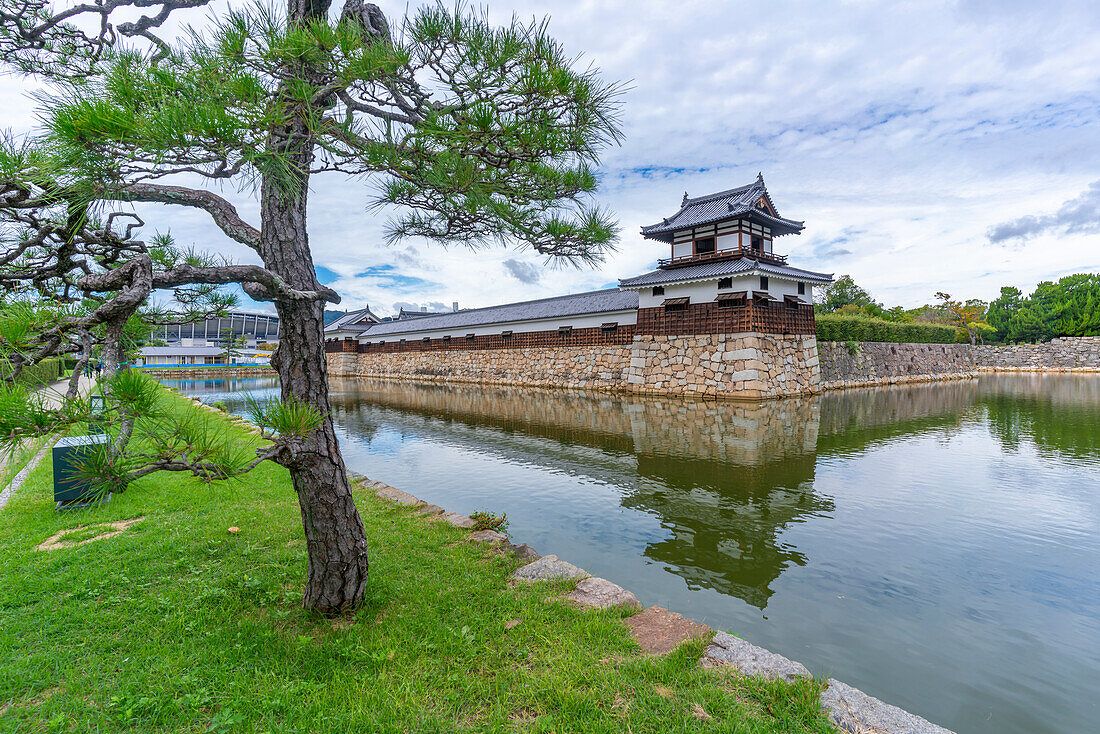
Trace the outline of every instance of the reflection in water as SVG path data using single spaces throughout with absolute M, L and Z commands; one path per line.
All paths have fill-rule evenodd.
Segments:
M 632 415 L 639 475 L 658 481 L 640 484 L 622 497 L 623 507 L 645 511 L 658 517 L 669 536 L 646 545 L 645 556 L 661 563 L 685 579 L 690 588 L 710 588 L 763 609 L 773 593 L 771 584 L 790 564 L 804 565 L 807 558 L 792 545 L 779 539 L 788 525 L 802 521 L 806 515 L 826 513 L 833 508 L 831 499 L 815 494 L 813 484 L 819 413 L 816 401 L 802 399 L 750 404 L 701 402 L 635 401 L 628 404 Z
M 181 392 L 198 398 L 204 402 L 213 402 L 227 397 L 231 402 L 236 395 L 243 398 L 244 394 L 249 393 L 265 397 L 277 397 L 279 382 L 278 377 L 260 377 L 258 378 L 227 378 L 189 379 L 162 379 L 162 384 L 175 388 Z
M 769 585 L 789 564 L 805 564 L 805 556 L 777 539 L 784 528 L 807 514 L 829 512 L 832 501 L 813 493 L 813 473 L 819 411 L 815 399 L 805 399 L 746 404 L 677 400 L 646 400 L 629 396 L 502 387 L 424 385 L 364 379 L 333 381 L 333 404 L 340 422 L 357 433 L 379 421 L 454 444 L 470 437 L 480 452 L 490 452 L 508 461 L 541 462 L 561 471 L 636 485 L 621 501 L 623 507 L 653 514 L 668 531 L 667 538 L 647 544 L 645 555 L 668 566 L 694 586 L 712 588 L 763 609 L 772 593 Z M 552 439 L 558 446 L 596 447 L 603 454 L 578 456 L 515 439 L 517 435 Z M 452 423 L 497 429 L 497 433 L 455 436 Z M 631 456 L 635 459 L 624 467 L 622 457 Z M 635 483 L 636 475 L 653 481 Z
M 980 392 L 980 400 L 987 409 L 990 429 L 1007 451 L 1018 451 L 1024 443 L 1034 444 L 1042 454 L 1054 460 L 1094 462 L 1100 453 L 1100 380 L 1088 375 L 1035 375 L 1009 376 L 984 380 Z
M 1100 435 L 1100 376 L 989 375 L 977 380 L 835 392 L 815 397 L 748 404 L 473 385 L 427 385 L 355 379 L 333 380 L 332 407 L 348 467 L 412 491 L 429 501 L 463 512 L 481 508 L 508 512 L 516 537 L 624 584 L 647 602 L 667 606 L 807 663 L 816 674 L 831 674 L 963 734 L 1013 734 L 1087 731 L 1100 716 L 1092 687 L 1100 675 Z M 238 409 L 246 389 L 276 395 L 275 381 L 176 381 L 179 388 Z

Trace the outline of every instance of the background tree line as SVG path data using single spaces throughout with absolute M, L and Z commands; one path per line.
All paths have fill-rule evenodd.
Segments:
M 1058 337 L 1100 335 L 1100 273 L 1080 273 L 1063 277 L 1057 281 L 1041 281 L 1030 295 L 1025 296 L 1019 288 L 1008 286 L 1001 287 L 999 297 L 990 302 L 974 298 L 960 301 L 943 292 L 936 293 L 936 302 L 909 309 L 899 306 L 887 307 L 877 301 L 848 275 L 842 275 L 822 292 L 814 310 L 819 314 L 830 314 L 880 320 L 900 324 L 937 324 L 955 327 L 957 341 L 974 343 L 983 342 L 1027 343 L 1046 341 Z

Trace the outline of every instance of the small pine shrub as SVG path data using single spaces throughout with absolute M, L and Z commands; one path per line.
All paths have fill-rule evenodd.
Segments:
M 475 524 L 472 530 L 476 532 L 482 530 L 493 530 L 507 535 L 507 529 L 508 521 L 506 513 L 498 516 L 491 512 L 478 510 L 469 516 L 474 520 Z

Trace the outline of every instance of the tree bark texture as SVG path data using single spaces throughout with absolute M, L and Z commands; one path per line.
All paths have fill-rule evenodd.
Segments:
M 363 601 L 368 573 L 368 552 L 364 526 L 356 508 L 332 422 L 324 350 L 323 300 L 274 300 L 280 319 L 280 343 L 273 363 L 280 375 L 282 399 L 294 399 L 311 405 L 324 416 L 321 426 L 297 443 L 294 455 L 286 464 L 298 496 L 308 552 L 308 570 L 303 606 L 329 616 L 354 609 Z M 261 184 L 261 230 L 257 249 L 266 267 L 297 290 L 319 290 L 307 233 L 308 173 L 314 152 L 307 127 L 301 120 L 292 119 L 284 129 L 275 131 L 275 139 L 297 141 L 286 155 L 299 176 L 293 191 L 266 176 Z M 325 17 L 329 3 L 323 0 L 288 0 L 290 23 Z

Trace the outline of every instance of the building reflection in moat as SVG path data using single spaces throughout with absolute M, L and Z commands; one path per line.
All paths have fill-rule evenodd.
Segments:
M 480 452 L 615 484 L 622 489 L 621 506 L 656 516 L 668 535 L 647 545 L 644 555 L 679 575 L 691 586 L 709 588 L 764 609 L 773 593 L 773 583 L 789 566 L 806 564 L 806 556 L 782 537 L 788 526 L 834 510 L 833 499 L 814 490 L 814 474 L 819 455 L 857 450 L 897 435 L 952 423 L 974 399 L 973 387 L 963 384 L 858 391 L 759 403 L 714 402 L 508 387 L 421 384 L 358 379 L 333 381 L 333 405 L 339 421 L 354 435 L 372 433 L 380 421 L 451 444 L 466 444 Z M 579 458 L 574 451 L 547 450 L 544 444 L 517 442 L 518 437 L 549 439 L 563 447 L 592 448 Z M 455 424 L 492 430 L 454 431 Z

